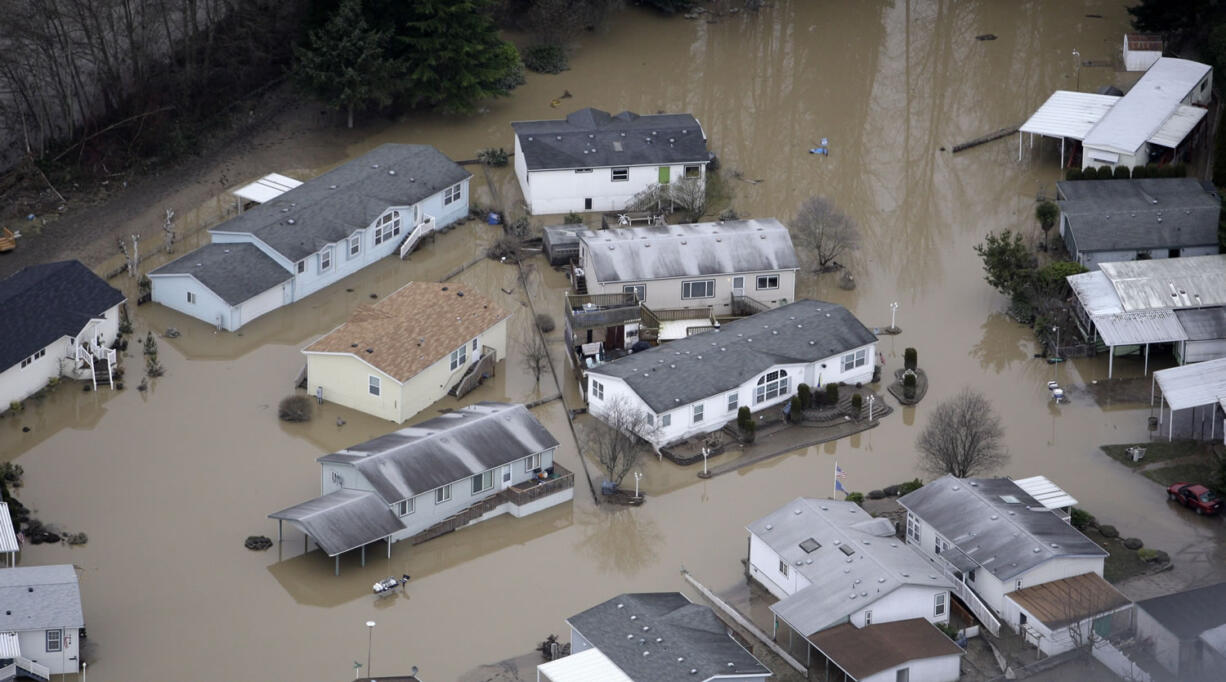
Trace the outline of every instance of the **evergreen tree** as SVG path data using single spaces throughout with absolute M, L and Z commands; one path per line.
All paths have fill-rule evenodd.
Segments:
M 342 0 L 325 24 L 310 32 L 305 46 L 295 50 L 296 58 L 295 75 L 300 85 L 332 107 L 347 110 L 347 126 L 352 129 L 355 108 L 371 105 L 385 106 L 391 102 L 399 86 L 401 68 L 395 60 L 387 57 L 391 31 L 373 29 L 363 16 L 361 0 Z

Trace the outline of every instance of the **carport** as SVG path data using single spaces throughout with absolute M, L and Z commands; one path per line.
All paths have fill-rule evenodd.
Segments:
M 1171 408 L 1168 423 L 1168 441 L 1173 440 L 1174 414 L 1176 410 L 1193 409 L 1193 423 L 1195 424 L 1198 409 L 1209 407 L 1210 439 L 1216 438 L 1216 424 L 1219 418 L 1219 407 L 1226 412 L 1226 357 L 1214 360 L 1156 371 L 1151 382 L 1151 409 L 1156 389 L 1159 393 L 1160 407 L 1158 424 L 1162 425 L 1166 404 Z M 1222 436 L 1226 444 L 1226 427 Z

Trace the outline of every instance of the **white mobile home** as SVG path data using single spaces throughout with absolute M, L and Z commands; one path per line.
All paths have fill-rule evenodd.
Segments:
M 706 135 L 698 121 L 690 114 L 640 115 L 627 111 L 615 115 L 593 108 L 586 108 L 569 114 L 566 119 L 514 122 L 514 168 L 529 212 L 536 214 L 621 210 L 636 195 L 654 185 L 666 185 L 684 180 L 698 183 L 698 190 L 705 187 L 706 164 L 710 161 Z
M 37 680 L 50 680 L 52 675 L 77 674 L 80 670 L 80 644 L 85 627 L 77 572 L 72 565 L 51 565 L 0 569 L 0 679 L 10 679 L 5 673 Z

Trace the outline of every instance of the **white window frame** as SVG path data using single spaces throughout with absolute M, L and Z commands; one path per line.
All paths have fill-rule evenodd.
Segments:
M 401 500 L 398 504 L 398 516 L 403 517 L 415 513 L 415 498 L 408 498 L 404 500 Z
M 592 378 L 590 380 L 590 397 L 599 400 L 604 400 L 604 385 L 596 379 Z
M 789 573 L 789 566 L 785 560 L 781 558 L 779 561 L 779 572 L 783 577 L 787 577 Z
M 732 392 L 727 395 L 727 411 L 731 412 L 739 410 L 739 392 Z
M 634 293 L 638 301 L 641 302 L 645 301 L 645 284 L 634 284 L 630 285 L 623 285 L 623 293 Z
M 45 356 L 46 354 L 46 349 L 44 348 L 37 351 L 30 356 L 23 360 L 21 364 L 21 368 L 23 369 L 37 360 Z
M 616 167 L 611 169 L 611 182 L 628 182 L 629 178 L 629 167 Z
M 356 233 L 349 238 L 348 254 L 350 258 L 358 256 L 361 250 L 361 233 Z
M 368 375 L 368 393 L 373 396 L 381 396 L 381 378 L 376 375 Z
M 574 173 L 579 174 L 590 173 L 594 172 L 592 168 L 579 168 L 581 169 L 576 169 L 575 168 Z
M 333 246 L 328 246 L 319 251 L 319 271 L 322 273 L 331 270 L 333 261 Z
M 756 276 L 756 290 L 777 290 L 780 285 L 780 276 L 777 274 L 772 274 L 770 275 L 760 275 Z
M 493 478 L 493 470 L 489 470 L 475 475 L 471 477 L 471 494 L 477 495 L 485 492 L 493 488 L 494 483 Z
M 685 165 L 683 173 L 684 178 L 702 178 L 702 170 L 700 165 Z
M 757 382 L 754 393 L 754 404 L 760 404 L 778 397 L 788 395 L 790 391 L 790 377 L 786 369 L 781 369 L 769 372 L 761 376 Z
M 302 259 L 296 263 L 296 270 L 298 274 L 303 274 L 306 270 L 306 259 Z
M 660 416 L 660 424 L 661 428 L 663 428 L 671 426 L 671 414 L 664 414 Z
M 696 299 L 714 298 L 715 294 L 715 283 L 714 279 L 706 279 L 702 280 L 691 280 L 682 282 L 682 300 Z M 703 293 L 699 295 L 695 291 L 698 285 L 702 285 Z
M 450 371 L 454 371 L 463 366 L 464 366 L 467 361 L 467 341 L 457 349 L 451 352 L 449 356 L 449 363 Z
M 937 535 L 934 541 L 934 554 L 939 555 L 944 551 L 948 549 L 949 545 L 944 539 Z
M 61 652 L 63 649 L 63 631 L 59 629 L 45 631 L 45 651 L 48 653 Z
M 842 357 L 842 371 L 847 372 L 863 366 L 867 363 L 867 348 L 862 348 L 852 353 L 848 353 Z
M 865 610 L 864 615 L 864 625 L 867 626 L 872 624 L 872 613 L 871 609 L 869 610 Z
M 541 468 L 541 453 L 536 453 L 523 459 L 524 465 L 524 473 L 530 473 L 536 469 Z
M 196 296 L 195 292 L 189 291 L 186 294 L 188 304 L 196 304 Z
M 704 419 L 705 407 L 703 403 L 699 403 L 692 405 L 692 423 L 697 424 L 703 422 Z
M 435 505 L 446 503 L 452 499 L 452 484 L 448 484 L 435 490 Z
M 913 513 L 908 513 L 907 518 L 907 539 L 913 542 L 913 544 L 919 545 L 921 541 L 921 527 L 918 519 Z
M 449 187 L 444 190 L 444 206 L 449 205 L 460 200 L 462 193 L 462 183 L 458 183 L 450 187 Z
M 947 609 L 946 604 L 946 592 L 940 592 L 934 595 L 934 617 L 940 617 L 946 614 Z

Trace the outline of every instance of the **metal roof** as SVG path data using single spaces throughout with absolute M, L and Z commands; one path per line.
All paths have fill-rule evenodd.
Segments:
M 1124 313 L 1123 308 L 1108 276 L 1100 270 L 1065 277 L 1086 313 L 1092 316 L 1103 316 Z
M 813 635 L 808 638 L 816 647 L 854 680 L 861 680 L 912 661 L 945 656 L 960 655 L 964 652 L 956 643 L 923 617 L 868 625 L 862 628 L 846 623 Z
M 1042 583 L 1011 592 L 1005 595 L 1050 629 L 1055 630 L 1075 622 L 1113 612 L 1132 602 L 1097 573 L 1088 572 L 1082 574 Z
M 0 632 L 0 659 L 14 659 L 21 656 L 21 650 L 18 635 L 14 632 Z
M 932 527 L 943 537 L 1000 580 L 1007 580 L 1052 559 L 1063 557 L 1105 557 L 1107 552 L 1051 511 L 1012 480 L 1004 478 L 966 479 L 944 476 L 898 499 L 900 504 Z
M 84 628 L 84 621 L 77 575 L 73 565 L 59 565 L 20 567 L 0 569 L 0 605 L 4 606 L 0 613 L 0 632 L 40 630 L 62 628 Z
M 1208 308 L 1188 309 L 1175 311 L 1175 315 L 1186 334 L 1187 340 L 1193 341 L 1226 339 L 1226 309 L 1219 307 Z
M 0 554 L 7 553 L 14 553 L 20 551 L 20 547 L 17 540 L 13 523 L 10 514 L 8 504 L 4 502 L 0 502 Z
M 1110 281 L 1125 312 L 1160 309 L 1174 309 L 1226 305 L 1226 254 L 1102 263 L 1099 267 Z
M 319 458 L 319 462 L 348 464 L 356 469 L 388 505 L 556 447 L 559 443 L 522 404 L 480 402 Z
M 1118 101 L 1086 135 L 1083 141 L 1084 146 L 1107 149 L 1124 154 L 1133 154 L 1173 116 L 1183 100 L 1212 69 L 1207 65 L 1183 59 L 1160 58 L 1146 72 L 1131 90 Z
M 1214 188 L 1193 178 L 1144 178 L 1146 179 L 1065 181 L 1057 183 L 1060 208 L 1067 230 L 1071 230 L 1078 252 L 1182 248 L 1196 246 L 1217 246 L 1217 225 L 1222 203 Z
M 772 672 L 730 636 L 728 628 L 709 607 L 692 603 L 680 592 L 623 594 L 571 617 L 566 622 L 631 679 L 645 681 L 687 679 L 695 682 L 725 677 L 768 676 Z
M 590 375 L 605 375 L 621 378 L 657 415 L 730 390 L 774 367 L 817 362 L 876 342 L 876 337 L 842 305 L 812 300 L 803 300 L 723 324 L 716 330 L 691 336 L 627 356 L 588 370 Z
M 1174 311 L 1166 310 L 1153 310 L 1137 312 L 1100 315 L 1091 315 L 1091 319 L 1104 343 L 1109 346 L 1123 346 L 1173 342 L 1187 340 L 1188 336 Z
M 591 107 L 570 113 L 565 119 L 511 122 L 528 171 L 684 163 L 706 163 L 710 158 L 705 134 L 696 118 L 690 114 L 664 114 L 642 115 L 627 111 L 614 115 Z
M 212 243 L 201 247 L 150 272 L 151 277 L 170 275 L 189 275 L 197 280 L 229 305 L 236 306 L 293 278 L 293 274 L 251 243 Z
M 1028 494 L 1036 499 L 1048 509 L 1060 509 L 1077 505 L 1077 500 L 1061 488 L 1044 476 L 1039 475 L 1022 479 L 1015 479 L 1014 482 Z
M 1222 656 L 1226 656 L 1226 625 L 1222 625 L 1209 629 L 1199 635 L 1199 639 L 1206 645 Z
M 315 540 L 320 547 L 331 557 L 389 536 L 404 529 L 404 525 L 381 499 L 373 492 L 349 489 L 342 489 L 268 515 L 271 518 L 288 521 Z
M 1226 604 L 1226 582 L 1220 582 L 1215 584 L 1174 593 L 1137 602 L 1137 607 L 1145 611 L 1164 627 L 1181 640 L 1188 640 L 1226 624 L 1226 609 L 1221 608 L 1221 604 Z M 1212 604 L 1213 608 L 1206 608 Z
M 1207 108 L 1185 105 L 1180 105 L 1175 111 L 1148 140 L 1150 143 L 1170 148 L 1174 148 L 1184 140 L 1207 113 Z
M 772 605 L 770 610 L 804 636 L 826 629 L 904 585 L 917 585 L 945 589 L 950 585 L 937 569 L 895 537 L 893 525 L 887 520 L 873 518 L 855 503 L 798 497 L 770 514 L 750 524 L 747 529 L 771 548 L 793 570 L 804 576 L 811 584 Z M 808 552 L 800 544 L 811 538 L 820 546 Z
M 586 248 L 592 276 L 599 282 L 639 282 L 663 279 L 772 271 L 797 270 L 798 262 L 788 229 L 775 218 L 623 228 L 581 232 L 579 236 Z
M 538 666 L 537 672 L 552 682 L 635 682 L 598 649 L 591 648 Z
M 1156 371 L 1154 378 L 1166 402 L 1174 409 L 1181 409 L 1218 403 L 1221 399 L 1226 398 L 1226 357 L 1218 359 Z
M 1090 131 L 1121 98 L 1115 96 L 1056 90 L 1048 99 L 1018 130 L 1023 133 L 1032 133 L 1050 137 L 1062 137 L 1079 140 L 1083 140 Z
M 234 191 L 234 195 L 240 198 L 262 204 L 282 194 L 303 184 L 302 182 L 293 178 L 276 173 L 271 173 Z

